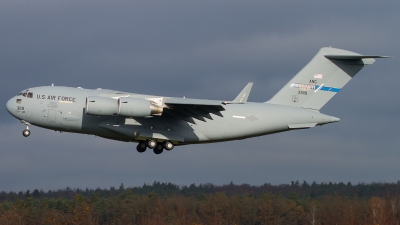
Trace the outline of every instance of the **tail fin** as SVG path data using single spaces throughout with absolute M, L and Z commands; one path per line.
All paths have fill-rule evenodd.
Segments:
M 360 54 L 344 50 L 327 47 L 321 49 L 307 65 L 294 77 L 273 97 L 267 103 L 286 105 L 296 107 L 308 108 L 309 109 L 318 110 L 324 106 L 330 99 L 366 65 L 374 64 L 376 58 L 386 58 L 386 56 L 368 55 L 360 55 Z

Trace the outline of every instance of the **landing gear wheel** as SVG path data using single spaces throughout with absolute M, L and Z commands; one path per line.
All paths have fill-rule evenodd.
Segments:
M 174 148 L 174 144 L 170 141 L 164 141 L 163 146 L 167 151 L 169 151 L 173 149 Z
M 151 149 L 154 149 L 156 147 L 157 143 L 156 141 L 152 139 L 148 139 L 146 145 L 147 143 L 147 147 Z
M 31 133 L 29 128 L 31 124 L 29 122 L 22 120 L 20 122 L 26 125 L 26 128 L 22 133 L 24 137 L 28 137 L 30 134 Z
M 136 148 L 139 153 L 142 153 L 146 151 L 147 147 L 145 142 L 143 141 L 139 142 L 139 143 Z
M 163 145 L 160 143 L 159 142 L 153 150 L 154 153 L 157 154 L 161 154 L 163 151 Z
M 30 134 L 31 133 L 29 129 L 25 129 L 22 133 L 24 137 L 28 137 Z

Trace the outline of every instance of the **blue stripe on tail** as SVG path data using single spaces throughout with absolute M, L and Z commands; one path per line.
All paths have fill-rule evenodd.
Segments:
M 340 91 L 340 88 L 336 88 L 332 87 L 322 86 L 319 90 L 332 92 L 336 92 L 336 93 Z M 317 89 L 321 86 L 316 85 L 315 88 L 316 89 Z

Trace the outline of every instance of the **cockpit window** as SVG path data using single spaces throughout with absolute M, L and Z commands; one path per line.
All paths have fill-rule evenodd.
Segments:
M 23 97 L 33 98 L 31 97 L 33 97 L 33 93 L 31 92 L 27 92 L 30 90 L 26 90 L 26 91 L 20 93 L 17 95 L 21 95 L 21 93 Z
M 22 96 L 20 95 L 24 96 L 22 97 L 33 98 L 33 93 L 31 92 L 28 91 L 30 90 L 26 90 L 24 91 L 23 91 L 17 94 L 17 96 Z

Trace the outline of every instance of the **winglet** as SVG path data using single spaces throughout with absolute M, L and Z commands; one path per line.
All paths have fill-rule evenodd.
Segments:
M 251 82 L 249 82 L 245 87 L 233 101 L 233 103 L 243 103 L 247 102 L 247 100 L 249 96 L 253 83 Z

